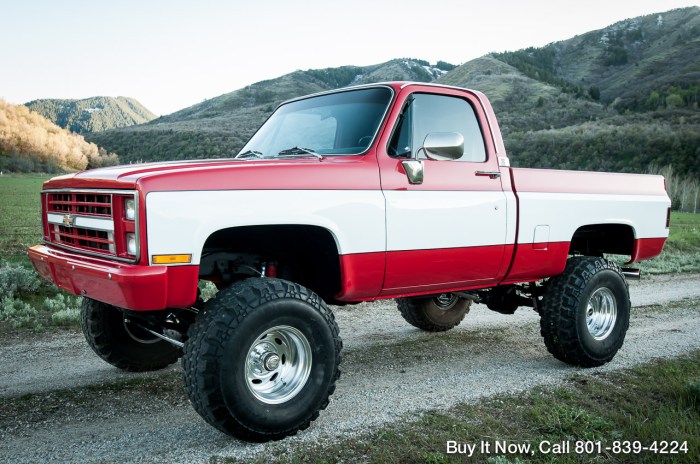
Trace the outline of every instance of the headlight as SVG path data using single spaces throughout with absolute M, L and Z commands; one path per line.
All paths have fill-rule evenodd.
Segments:
M 125 200 L 124 208 L 125 212 L 125 218 L 128 220 L 132 220 L 132 222 L 135 218 L 135 199 L 133 198 L 129 198 Z
M 128 254 L 136 256 L 137 252 L 137 245 L 136 238 L 135 234 L 131 233 L 127 233 L 129 234 L 126 234 L 126 250 Z

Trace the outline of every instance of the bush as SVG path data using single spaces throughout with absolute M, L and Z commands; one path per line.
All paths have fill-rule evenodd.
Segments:
M 80 323 L 80 309 L 76 308 L 65 308 L 67 309 L 60 310 L 56 312 L 51 315 L 51 319 L 54 324 L 60 326 L 71 326 Z
M 35 327 L 35 329 L 41 328 L 36 323 L 38 313 L 36 309 L 30 305 L 22 301 L 16 299 L 10 296 L 3 296 L 0 302 L 0 321 L 6 321 L 11 322 L 14 328 L 27 327 Z
M 25 297 L 34 294 L 39 290 L 43 283 L 39 277 L 34 271 L 21 266 L 5 265 L 0 268 L 0 296 L 12 298 Z
M 80 297 L 66 296 L 63 294 L 59 294 L 52 298 L 46 298 L 43 304 L 44 309 L 50 313 L 51 313 L 51 320 L 53 324 L 61 326 L 70 326 L 80 322 L 80 309 L 79 309 L 82 298 Z

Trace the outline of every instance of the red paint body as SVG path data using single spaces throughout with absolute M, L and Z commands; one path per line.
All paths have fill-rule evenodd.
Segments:
M 144 205 L 149 192 L 233 190 L 325 190 L 403 192 L 504 192 L 512 197 L 511 230 L 510 239 L 494 245 L 467 247 L 442 247 L 437 236 L 435 246 L 427 249 L 367 252 L 340 255 L 341 290 L 336 298 L 342 301 L 358 301 L 492 287 L 498 285 L 536 281 L 562 273 L 568 257 L 571 237 L 551 242 L 533 243 L 520 239 L 521 193 L 558 193 L 655 196 L 666 195 L 662 177 L 509 168 L 501 165 L 499 157 L 508 160 L 496 118 L 489 101 L 479 92 L 427 85 L 390 83 L 395 95 L 372 146 L 363 156 L 327 156 L 322 160 L 311 158 L 264 160 L 225 160 L 164 163 L 114 167 L 62 176 L 46 182 L 43 189 L 98 189 L 135 191 L 140 205 L 138 213 L 140 252 L 136 263 L 125 263 L 42 245 L 30 248 L 29 257 L 40 274 L 68 291 L 132 310 L 157 310 L 169 307 L 189 307 L 196 301 L 199 266 L 148 266 L 148 224 Z M 469 101 L 473 107 L 485 141 L 487 161 L 479 163 L 452 163 L 424 160 L 425 182 L 417 185 L 409 184 L 400 159 L 388 157 L 387 148 L 404 103 L 415 92 L 455 96 Z M 635 237 L 631 262 L 650 258 L 660 254 L 666 237 Z M 132 225 L 115 220 L 116 233 L 135 232 Z M 499 179 L 476 174 L 476 170 L 502 173 Z M 117 254 L 122 257 L 126 250 L 117 246 Z M 51 232 L 45 221 L 45 238 Z
M 111 261 L 84 256 L 40 245 L 29 248 L 29 257 L 40 275 L 45 278 L 52 281 L 59 287 L 75 294 L 97 299 L 116 306 L 136 310 L 157 310 L 169 307 L 187 307 L 192 305 L 196 298 L 196 286 L 192 287 L 192 282 L 197 282 L 198 266 L 141 266 L 117 263 Z

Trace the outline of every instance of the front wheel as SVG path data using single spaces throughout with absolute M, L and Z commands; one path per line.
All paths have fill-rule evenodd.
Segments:
M 196 411 L 210 424 L 229 435 L 246 440 L 261 441 L 280 439 L 308 427 L 327 406 L 339 375 L 340 353 L 342 344 L 333 314 L 316 294 L 296 284 L 279 279 L 255 278 L 233 284 L 207 303 L 205 310 L 191 328 L 182 361 L 188 395 Z
M 574 365 L 586 367 L 599 366 L 611 360 L 622 346 L 629 324 L 631 302 L 627 284 L 617 265 L 602 258 L 576 257 L 569 260 L 563 273 L 551 279 L 542 301 L 540 328 L 548 351 L 561 361 Z
M 107 362 L 123 370 L 136 372 L 158 370 L 176 362 L 180 355 L 181 350 L 170 343 L 154 336 L 130 321 L 122 311 L 110 305 L 87 298 L 83 298 L 81 309 L 81 326 L 86 340 L 95 353 Z
M 403 318 L 413 326 L 426 331 L 434 332 L 445 331 L 453 328 L 458 325 L 469 311 L 472 300 L 461 298 L 452 293 L 444 293 L 438 295 L 429 297 L 401 298 L 397 299 L 397 306 Z

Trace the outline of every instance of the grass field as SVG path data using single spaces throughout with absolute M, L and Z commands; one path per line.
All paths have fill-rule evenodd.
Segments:
M 41 236 L 40 193 L 43 182 L 49 178 L 45 175 L 1 175 L 0 180 L 0 258 L 16 261 L 18 257 L 26 256 L 26 247 L 39 243 Z
M 670 235 L 663 252 L 660 256 L 651 260 L 633 264 L 646 272 L 653 274 L 685 272 L 700 272 L 700 214 L 672 212 Z

